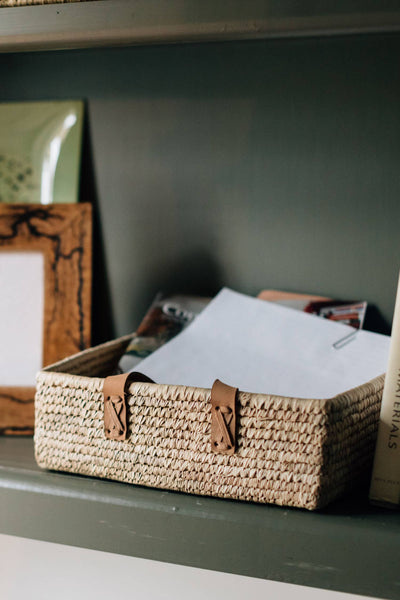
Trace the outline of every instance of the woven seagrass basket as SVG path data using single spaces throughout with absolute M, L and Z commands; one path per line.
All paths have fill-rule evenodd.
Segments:
M 55 4 L 64 3 L 78 2 L 82 2 L 93 1 L 91 0 L 0 0 L 0 7 L 15 7 L 33 5 Z
M 132 336 L 127 336 L 83 352 L 46 368 L 38 374 L 35 407 L 35 453 L 39 466 L 50 469 L 116 480 L 129 483 L 205 495 L 313 509 L 320 508 L 358 483 L 371 466 L 377 428 L 384 376 L 377 377 L 364 385 L 330 399 L 312 400 L 239 392 L 236 397 L 236 446 L 234 454 L 216 454 L 211 447 L 212 410 L 210 390 L 197 388 L 140 382 L 129 384 L 125 398 L 127 411 L 127 437 L 123 441 L 106 438 L 104 424 L 104 377 L 111 375 Z

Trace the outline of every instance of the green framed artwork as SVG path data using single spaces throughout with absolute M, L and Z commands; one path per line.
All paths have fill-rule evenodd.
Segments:
M 50 101 L 48 102 L 24 102 L 0 103 L 0 202 L 11 204 L 29 203 L 46 205 L 56 203 L 68 204 L 78 202 L 78 196 L 82 133 L 83 101 Z

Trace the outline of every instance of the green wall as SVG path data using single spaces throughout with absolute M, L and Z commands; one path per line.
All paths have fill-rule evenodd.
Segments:
M 103 243 L 96 243 L 95 340 L 112 334 L 108 325 L 108 290 L 117 335 L 134 330 L 145 308 L 158 289 L 214 294 L 223 284 L 251 294 L 268 287 L 368 300 L 380 310 L 387 324 L 391 322 L 400 258 L 400 174 L 400 36 L 389 35 L 166 46 L 0 55 L 0 101 L 61 98 L 86 98 L 88 119 L 84 147 L 82 195 L 96 202 Z M 373 327 L 385 330 L 385 324 L 375 321 Z

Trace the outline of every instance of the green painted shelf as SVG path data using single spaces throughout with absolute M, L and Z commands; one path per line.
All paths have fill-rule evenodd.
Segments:
M 32 440 L 27 438 L 0 438 L 0 533 L 13 535 L 185 565 L 333 590 L 355 593 L 394 600 L 400 598 L 400 513 L 372 507 L 367 502 L 365 490 L 359 490 L 354 496 L 335 503 L 323 511 L 312 513 L 307 511 L 202 497 L 126 485 L 120 483 L 40 470 L 34 461 Z
M 158 0 L 97 0 L 93 2 L 79 2 L 0 8 L 0 51 L 18 51 L 137 44 L 220 41 L 240 39 L 255 39 L 275 37 L 289 37 L 399 31 L 400 27 L 400 6 L 398 0 L 387 0 L 383 2 L 376 0 L 344 0 L 304 3 L 289 0 L 266 2 L 262 0 L 201 0 L 172 0 L 162 2 Z

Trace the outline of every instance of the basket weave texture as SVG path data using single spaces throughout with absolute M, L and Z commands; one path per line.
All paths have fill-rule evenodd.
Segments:
M 0 0 L 0 7 L 13 7 L 33 5 L 56 4 L 62 3 L 81 2 L 94 1 L 92 0 Z
M 125 337 L 66 359 L 40 372 L 37 379 L 35 438 L 35 451 L 38 465 L 45 468 L 111 479 L 125 482 L 198 494 L 313 509 L 320 508 L 352 487 L 370 467 L 375 443 L 384 376 L 379 377 L 362 386 L 330 399 L 312 400 L 239 392 L 238 397 L 238 413 L 237 452 L 231 456 L 212 454 L 210 440 L 211 418 L 210 389 L 143 383 L 131 383 L 128 399 L 129 417 L 129 438 L 124 442 L 106 439 L 103 422 L 103 376 L 110 375 L 131 338 Z

